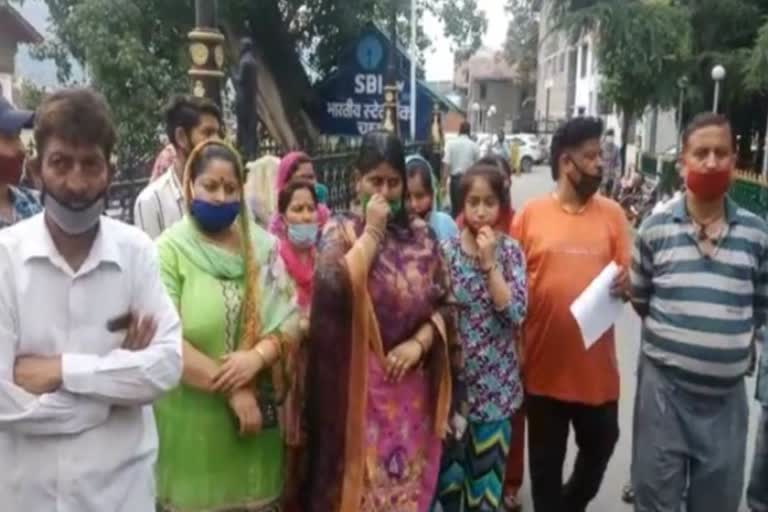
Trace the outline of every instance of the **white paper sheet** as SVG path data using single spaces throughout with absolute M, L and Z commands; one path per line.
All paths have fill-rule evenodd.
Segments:
M 619 273 L 619 267 L 612 261 L 589 285 L 572 304 L 570 309 L 581 331 L 587 351 L 617 320 L 623 311 L 623 300 L 612 297 L 610 291 L 612 282 Z

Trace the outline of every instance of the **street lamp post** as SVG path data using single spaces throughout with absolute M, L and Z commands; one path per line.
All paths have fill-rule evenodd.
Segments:
M 188 34 L 189 44 L 189 54 L 191 58 L 191 66 L 188 73 L 191 79 L 192 92 L 195 96 L 208 98 L 214 101 L 217 105 L 221 106 L 221 86 L 224 75 L 223 68 L 225 55 L 223 45 L 225 38 L 218 29 L 217 12 L 217 0 L 195 0 L 195 13 L 196 27 Z
M 721 65 L 717 65 L 712 69 L 711 76 L 715 82 L 715 86 L 713 108 L 713 112 L 718 113 L 720 90 L 720 85 L 722 81 L 726 76 L 726 72 L 725 68 Z
M 551 90 L 554 84 L 552 79 L 548 79 L 545 83 L 546 95 L 545 120 L 545 133 L 549 133 L 549 128 L 550 106 L 550 102 Z
M 491 105 L 488 110 L 486 115 L 485 130 L 488 133 L 490 133 L 490 122 L 492 117 L 494 117 L 497 112 L 497 110 L 495 105 Z
M 471 109 L 473 113 L 473 121 L 474 125 L 473 130 L 475 132 L 479 131 L 481 127 L 479 126 L 480 122 L 480 113 L 481 107 L 478 102 L 473 102 Z
M 416 63 L 417 43 L 416 39 L 417 35 L 416 8 L 416 4 L 417 0 L 411 0 L 411 26 L 410 77 L 410 114 L 409 118 L 410 122 L 410 138 L 413 143 L 416 139 L 416 109 L 417 93 L 416 70 Z
M 682 76 L 678 81 L 677 85 L 680 90 L 680 95 L 677 116 L 677 126 L 676 149 L 676 155 L 679 155 L 680 149 L 681 136 L 683 128 L 683 120 L 685 96 L 688 84 L 688 80 L 686 76 Z
M 764 145 L 764 150 L 762 168 L 762 174 L 763 178 L 768 178 L 768 117 L 766 123 L 766 131 Z

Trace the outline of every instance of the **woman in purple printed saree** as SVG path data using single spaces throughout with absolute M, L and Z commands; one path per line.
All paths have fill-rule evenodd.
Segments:
M 302 487 L 304 512 L 427 512 L 433 499 L 441 453 L 441 441 L 450 403 L 451 386 L 445 320 L 442 309 L 448 292 L 437 240 L 427 224 L 418 219 L 410 219 L 402 206 L 405 195 L 405 166 L 402 146 L 397 138 L 382 131 L 365 136 L 357 164 L 365 220 L 351 214 L 335 217 L 326 226 L 318 250 L 310 328 L 310 350 L 307 380 L 308 464 L 307 480 Z

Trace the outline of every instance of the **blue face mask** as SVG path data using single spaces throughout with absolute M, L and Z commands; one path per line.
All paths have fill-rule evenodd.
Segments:
M 316 244 L 318 233 L 318 225 L 315 223 L 308 223 L 306 224 L 289 224 L 287 233 L 289 241 L 297 248 L 306 249 L 312 247 Z
M 207 233 L 218 233 L 231 226 L 240 212 L 240 201 L 220 204 L 214 204 L 198 199 L 193 199 L 190 206 L 190 214 L 195 220 L 200 228 Z

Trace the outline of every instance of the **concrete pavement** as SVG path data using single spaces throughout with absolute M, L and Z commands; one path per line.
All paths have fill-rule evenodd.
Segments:
M 632 412 L 635 389 L 635 373 L 638 357 L 640 330 L 640 320 L 628 306 L 617 325 L 617 349 L 621 375 L 620 419 L 621 434 L 600 492 L 589 508 L 589 512 L 631 512 L 633 507 L 624 504 L 620 499 L 622 487 L 629 478 Z M 554 187 L 548 167 L 536 167 L 531 174 L 513 178 L 512 187 L 513 206 L 519 210 L 527 199 L 550 192 Z M 754 379 L 749 379 L 748 384 L 748 393 L 750 397 L 750 430 L 748 439 L 746 485 L 754 449 L 754 437 L 760 406 L 752 399 L 755 387 Z M 530 496 L 530 485 L 528 479 L 528 469 L 526 460 L 526 480 L 521 493 L 525 511 L 533 512 L 533 507 Z M 569 450 L 564 472 L 565 479 L 570 473 L 576 451 L 571 434 Z M 743 503 L 740 512 L 747 512 L 746 504 Z

